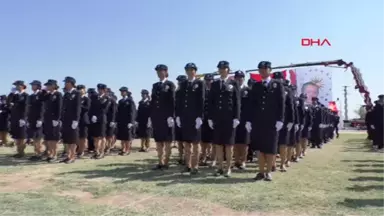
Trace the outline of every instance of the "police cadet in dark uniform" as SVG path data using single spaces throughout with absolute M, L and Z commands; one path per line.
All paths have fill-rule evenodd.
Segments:
M 26 86 L 23 81 L 18 80 L 13 83 L 15 88 L 8 97 L 9 97 L 11 112 L 10 120 L 11 126 L 11 134 L 16 143 L 17 149 L 17 154 L 14 155 L 15 158 L 19 158 L 24 157 L 24 151 L 26 147 L 25 144 L 25 140 L 27 137 L 26 128 L 27 124 L 28 102 L 28 94 L 25 92 Z
M 280 81 L 275 79 L 271 79 L 270 75 L 271 71 L 271 63 L 267 61 L 261 61 L 258 66 L 260 74 L 263 80 L 262 82 L 258 82 L 253 85 L 250 95 L 250 101 L 249 105 L 251 110 L 245 127 L 251 127 L 251 145 L 257 146 L 255 148 L 259 150 L 258 160 L 259 168 L 259 173 L 256 175 L 255 180 L 260 180 L 264 179 L 268 181 L 272 180 L 271 174 L 278 148 L 277 144 L 279 132 L 282 128 L 284 124 L 285 96 L 284 98 L 285 93 L 283 83 Z
M 149 150 L 150 146 L 150 139 L 152 135 L 151 127 L 148 127 L 148 120 L 150 116 L 150 102 L 149 91 L 145 89 L 144 88 L 141 92 L 141 96 L 142 98 L 140 102 L 139 103 L 136 117 L 137 127 L 137 133 L 138 137 L 141 141 L 141 148 L 138 152 L 146 152 Z
M 30 158 L 30 160 L 39 160 L 42 158 L 43 148 L 42 143 L 43 133 L 43 129 L 42 124 L 43 126 L 44 104 L 44 98 L 43 93 L 41 90 L 41 82 L 36 80 L 35 80 L 30 83 L 33 93 L 29 95 L 28 112 L 28 118 L 27 129 L 28 137 L 33 139 L 34 151 L 35 155 Z
M 201 164 L 199 165 L 206 166 L 207 164 L 207 160 L 209 156 L 212 161 L 212 166 L 215 166 L 216 162 L 216 153 L 214 147 L 212 146 L 213 130 L 209 125 L 208 123 L 209 103 L 209 94 L 213 80 L 213 76 L 210 74 L 206 74 L 204 77 L 206 89 L 205 87 L 204 111 L 204 114 L 203 123 L 201 127 L 201 137 L 202 135 L 201 144 Z
M 173 138 L 174 117 L 175 107 L 175 84 L 167 79 L 168 75 L 168 66 L 160 64 L 155 67 L 155 69 L 160 80 L 159 82 L 153 84 L 152 88 L 151 103 L 151 113 L 149 121 L 149 125 L 152 125 L 153 129 L 153 133 L 159 160 L 158 164 L 154 168 L 154 170 L 165 169 L 169 167 L 168 163 L 170 158 L 171 152 L 171 146 Z
M 236 133 L 234 151 L 234 155 L 235 167 L 242 170 L 245 169 L 248 151 L 248 146 L 250 142 L 250 136 L 251 128 L 246 128 L 245 126 L 247 118 L 246 116 L 250 114 L 248 109 L 251 108 L 247 105 L 249 102 L 249 97 L 250 89 L 244 82 L 245 75 L 243 71 L 236 71 L 234 76 L 240 87 L 241 105 L 240 123 L 236 129 Z
M 182 136 L 182 131 L 179 125 L 176 124 L 174 127 L 174 139 L 177 143 L 177 145 L 179 157 L 178 163 L 183 165 L 184 163 L 185 165 L 184 150 L 184 146 Z M 180 101 L 179 97 L 180 98 L 181 98 L 183 93 L 180 91 L 180 87 L 181 83 L 188 79 L 186 75 L 179 75 L 176 79 L 178 83 L 178 87 L 177 88 L 175 91 L 175 101 Z M 180 110 L 179 105 L 181 104 L 177 103 L 175 105 L 175 110 Z
M 0 95 L 0 145 L 6 145 L 8 141 L 9 124 L 10 112 L 9 105 L 8 107 L 7 100 L 7 96 L 5 95 Z
M 295 133 L 295 139 L 296 145 L 295 143 L 296 148 L 295 149 L 294 162 L 299 162 L 300 158 L 301 158 L 302 150 L 301 139 L 303 131 L 305 124 L 305 119 L 306 121 L 305 114 L 305 107 L 304 102 L 305 104 L 305 98 L 304 100 L 303 95 L 300 95 L 300 96 L 296 98 L 296 102 L 295 102 L 297 113 L 298 121 L 298 125 L 297 130 Z
M 220 74 L 220 79 L 214 81 L 212 84 L 209 97 L 209 107 L 208 124 L 213 130 L 213 143 L 216 149 L 217 165 L 218 168 L 215 174 L 217 176 L 224 174 L 225 177 L 229 177 L 231 173 L 231 164 L 233 156 L 233 148 L 235 141 L 236 128 L 240 123 L 240 116 L 241 102 L 239 84 L 234 80 L 230 80 L 228 76 L 230 70 L 229 61 L 220 61 L 217 66 Z M 226 158 L 226 166 L 223 165 L 224 157 Z M 225 150 L 225 156 L 223 155 Z
M 187 63 L 185 69 L 187 76 L 187 80 L 183 81 L 179 84 L 178 96 L 176 98 L 176 109 L 175 113 L 176 117 L 176 124 L 181 130 L 181 138 L 184 145 L 186 166 L 184 172 L 190 172 L 190 174 L 198 174 L 199 157 L 200 153 L 201 129 L 202 121 L 204 113 L 205 85 L 204 81 L 196 78 L 197 66 L 193 63 Z
M 373 106 L 369 104 L 370 105 L 366 105 L 365 108 L 367 112 L 365 118 L 365 124 L 367 128 L 367 140 L 373 141 L 373 130 L 371 126 L 373 125 Z
M 383 130 L 384 132 L 383 122 L 384 116 L 383 118 L 384 108 L 384 95 L 379 95 L 379 99 L 378 101 L 374 101 L 376 102 L 373 111 L 373 117 L 374 115 L 373 122 L 373 127 L 375 135 L 374 134 L 374 139 L 373 141 L 375 146 L 377 146 L 378 151 L 382 152 L 383 150 L 383 146 L 384 142 L 383 137 Z
M 88 128 L 88 136 L 87 140 L 88 144 L 88 152 L 92 153 L 95 149 L 93 135 L 93 125 L 92 125 L 90 120 L 92 116 L 91 115 L 89 111 L 88 112 L 88 117 L 89 121 Z M 96 88 L 89 88 L 87 91 L 88 97 L 91 105 L 92 103 L 92 99 L 98 99 L 97 97 L 97 93 L 95 89 Z
M 323 112 L 316 96 L 312 98 L 313 110 L 312 108 L 313 114 L 313 120 L 311 134 L 311 144 L 312 144 L 311 148 L 317 148 L 315 147 L 321 148 L 322 142 L 321 132 L 322 126 L 323 116 Z
M 256 147 L 252 145 L 248 145 L 247 161 L 249 162 L 253 162 L 255 155 L 257 158 L 257 149 L 254 148 Z M 251 78 L 247 80 L 247 85 L 249 89 L 248 95 L 251 91 L 253 86 L 256 81 Z M 250 96 L 248 96 L 248 104 L 250 100 Z M 252 141 L 251 138 L 252 138 L 250 135 L 250 141 L 249 143 L 253 142 Z M 250 115 L 251 115 L 251 113 L 247 114 Z M 242 108 L 244 105 L 244 104 L 243 103 Z M 245 105 L 245 106 L 249 106 L 247 105 Z M 249 112 L 251 112 L 250 109 Z
M 57 161 L 57 153 L 58 145 L 60 138 L 61 117 L 63 98 L 62 94 L 58 90 L 59 87 L 56 80 L 49 79 L 44 85 L 46 87 L 43 89 L 44 95 L 45 107 L 43 125 L 44 140 L 46 141 L 46 145 L 48 150 L 47 161 L 51 163 Z
M 90 108 L 91 102 L 89 98 L 86 94 L 86 87 L 83 85 L 77 85 L 76 88 L 79 93 L 80 93 L 81 99 L 81 111 L 79 123 L 79 136 L 77 148 L 77 158 L 81 158 L 84 156 L 84 152 L 87 146 L 88 130 L 88 125 L 90 124 L 88 112 Z
M 112 146 L 115 134 L 117 133 L 116 128 L 116 123 L 117 105 L 117 101 L 115 100 L 113 92 L 109 89 L 108 91 L 108 95 L 110 99 L 110 104 L 109 108 L 107 112 L 107 120 L 106 139 L 106 144 L 105 153 L 108 154 L 109 154 L 113 146 Z
M 106 92 L 107 86 L 104 84 L 98 84 L 97 87 L 98 95 L 93 96 L 91 99 L 91 107 L 89 113 L 91 117 L 92 134 L 94 139 L 95 153 L 93 158 L 100 159 L 104 157 L 106 139 L 107 119 L 107 114 L 110 104 L 110 99 Z
M 320 131 L 321 143 L 323 144 L 327 143 L 326 138 L 326 133 L 327 123 L 326 125 L 327 119 L 327 108 L 324 106 L 325 105 L 320 103 L 320 105 L 322 113 L 322 117 L 320 130 L 321 132 Z
M 292 128 L 290 131 L 288 146 L 287 153 L 287 159 L 286 166 L 289 167 L 292 160 L 294 160 L 295 150 L 296 146 L 298 143 L 298 141 L 296 139 L 296 134 L 299 130 L 299 120 L 298 104 L 299 102 L 297 97 L 296 96 L 296 87 L 291 85 L 290 85 L 288 80 L 285 81 L 289 84 L 287 84 L 291 90 L 293 97 L 293 103 L 294 119 L 293 123 L 294 123 Z
M 306 155 L 306 151 L 308 143 L 308 139 L 310 136 L 310 132 L 312 129 L 312 108 L 306 104 L 301 105 L 304 106 L 304 126 L 302 130 L 301 131 L 300 137 L 301 153 L 300 158 L 304 157 Z M 301 101 L 306 101 L 307 97 L 308 96 L 304 93 L 303 92 L 300 96 Z
M 77 155 L 77 145 L 79 141 L 79 123 L 81 115 L 82 105 L 82 98 L 80 93 L 75 87 L 76 81 L 73 77 L 65 77 L 64 82 L 65 93 L 63 97 L 62 118 L 61 117 L 62 123 L 62 140 L 64 145 L 67 145 L 67 158 L 62 161 L 69 164 L 75 162 Z
M 117 125 L 117 134 L 116 138 L 121 141 L 122 149 L 119 155 L 126 155 L 130 154 L 131 148 L 131 144 L 133 137 L 133 129 L 135 121 L 136 110 L 136 106 L 133 100 L 127 87 L 122 87 L 118 90 L 121 92 L 122 99 L 119 100 L 117 108 L 117 113 L 116 117 Z
M 333 126 L 333 129 L 336 135 L 336 138 L 339 138 L 339 129 L 338 127 L 340 122 L 340 118 L 337 111 L 334 111 L 334 121 L 332 122 Z
M 278 142 L 280 158 L 280 171 L 287 172 L 286 167 L 289 163 L 290 158 L 288 156 L 288 147 L 290 140 L 291 131 L 295 120 L 294 103 L 294 96 L 288 82 L 285 80 L 282 72 L 273 72 L 273 78 L 279 81 L 283 84 L 284 90 L 284 96 L 285 106 L 284 115 L 285 113 L 284 120 L 284 125 L 281 129 L 278 134 Z M 272 171 L 274 171 L 275 167 L 275 161 L 273 166 Z

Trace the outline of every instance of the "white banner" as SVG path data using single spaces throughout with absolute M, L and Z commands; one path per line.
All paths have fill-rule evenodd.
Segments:
M 321 103 L 328 107 L 328 102 L 332 100 L 332 68 L 326 67 L 307 67 L 303 68 L 296 68 L 297 84 L 297 88 L 298 94 L 303 93 L 307 93 L 307 103 L 311 103 L 312 97 L 318 97 L 320 102 Z

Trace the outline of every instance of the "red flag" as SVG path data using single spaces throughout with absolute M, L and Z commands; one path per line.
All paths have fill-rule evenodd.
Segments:
M 286 79 L 290 80 L 290 81 L 292 85 L 296 85 L 297 84 L 297 80 L 296 73 L 294 69 L 288 71 L 289 75 L 288 77 L 287 74 L 287 70 L 284 70 L 282 71 L 283 75 L 285 78 Z M 256 81 L 262 81 L 261 75 L 257 73 L 251 73 L 250 75 L 250 79 L 251 78 Z M 271 76 L 272 78 L 272 73 Z
M 338 109 L 335 101 L 330 101 L 328 106 L 329 108 L 330 109 L 332 110 L 330 111 L 337 112 L 338 112 Z

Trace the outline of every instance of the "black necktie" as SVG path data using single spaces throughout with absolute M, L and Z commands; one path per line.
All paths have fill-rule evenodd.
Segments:
M 263 81 L 263 86 L 266 87 L 267 85 L 267 81 Z
M 220 87 L 221 88 L 222 88 L 225 82 L 223 81 L 225 80 L 221 80 Z

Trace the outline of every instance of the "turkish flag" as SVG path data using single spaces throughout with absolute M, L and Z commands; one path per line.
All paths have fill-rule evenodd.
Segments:
M 338 112 L 338 109 L 335 101 L 330 101 L 328 106 L 329 108 L 330 109 L 332 110 L 330 111 L 337 112 Z
M 282 72 L 284 77 L 289 80 L 292 85 L 296 85 L 297 84 L 297 80 L 296 73 L 294 69 L 289 69 L 291 70 L 284 70 L 280 72 Z M 250 76 L 250 78 L 256 81 L 262 81 L 261 75 L 257 73 L 251 73 Z M 271 76 L 272 78 L 272 73 Z

